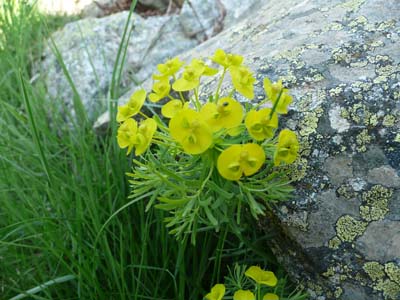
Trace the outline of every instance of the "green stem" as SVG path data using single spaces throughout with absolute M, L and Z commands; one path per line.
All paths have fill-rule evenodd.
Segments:
M 221 266 L 222 254 L 224 248 L 224 244 L 227 236 L 228 230 L 225 226 L 223 234 L 219 236 L 218 244 L 217 247 L 216 251 L 217 251 L 213 274 L 211 283 L 212 282 L 216 282 L 219 279 L 220 275 Z
M 198 112 L 199 110 L 200 112 L 201 105 L 199 99 L 198 91 L 198 87 L 194 89 L 195 101 L 195 106 Z
M 215 103 L 218 100 L 219 96 L 220 89 L 222 85 L 223 80 L 226 73 L 227 68 L 225 67 L 224 66 L 223 72 L 219 81 L 216 92 L 214 100 Z
M 257 284 L 257 299 L 260 300 L 261 300 L 261 285 L 259 284 Z
M 270 120 L 271 119 L 273 115 L 280 100 L 283 93 L 283 89 L 282 88 L 278 96 L 276 101 L 273 106 L 269 116 Z

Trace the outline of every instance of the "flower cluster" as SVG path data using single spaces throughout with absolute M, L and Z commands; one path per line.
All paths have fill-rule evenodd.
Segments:
M 243 290 L 243 289 L 236 290 L 233 294 L 233 300 L 279 300 L 279 296 L 268 289 L 276 286 L 278 282 L 277 278 L 273 272 L 269 271 L 262 270 L 259 266 L 250 266 L 245 273 L 245 277 L 252 279 L 254 290 L 247 289 Z M 212 287 L 210 292 L 204 298 L 207 300 L 222 300 L 224 297 L 226 292 L 226 288 L 224 284 L 217 284 Z M 264 287 L 268 287 L 266 292 Z
M 153 141 L 190 155 L 200 155 L 211 151 L 215 153 L 216 160 L 215 165 L 220 175 L 227 180 L 234 181 L 240 180 L 244 176 L 250 176 L 258 172 L 267 160 L 278 166 L 283 163 L 290 164 L 296 159 L 299 147 L 296 134 L 288 129 L 281 130 L 276 141 L 274 137 L 278 126 L 278 115 L 287 113 L 288 105 L 293 101 L 287 89 L 283 87 L 281 80 L 273 84 L 267 77 L 263 82 L 266 98 L 259 103 L 245 106 L 232 96 L 236 92 L 250 100 L 254 99 L 254 85 L 256 80 L 250 69 L 243 64 L 243 57 L 235 54 L 228 54 L 219 48 L 211 58 L 212 63 L 220 66 L 220 70 L 208 65 L 202 60 L 194 59 L 187 65 L 177 57 L 157 66 L 158 73 L 153 75 L 154 83 L 148 98 L 153 103 L 162 102 L 161 113 L 169 121 L 167 126 L 159 117 L 148 118 L 141 110 L 147 96 L 144 90 L 137 90 L 126 105 L 118 106 L 117 120 L 120 124 L 117 137 L 119 146 L 127 149 L 127 155 L 135 148 L 135 155 L 142 155 Z M 216 93 L 203 100 L 200 90 L 201 77 L 214 76 L 221 73 Z M 226 74 L 229 74 L 233 88 L 228 95 L 220 96 L 220 90 Z M 143 118 L 140 123 L 133 119 L 138 113 Z M 274 149 L 273 153 L 266 153 L 266 149 L 272 145 Z

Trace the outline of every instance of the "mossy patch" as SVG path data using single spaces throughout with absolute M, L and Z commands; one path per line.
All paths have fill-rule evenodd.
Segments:
M 375 185 L 368 191 L 363 193 L 362 197 L 364 204 L 360 206 L 360 214 L 362 218 L 366 221 L 370 222 L 371 221 L 375 221 L 383 219 L 389 211 L 388 204 L 391 197 L 393 193 L 391 190 L 380 185 Z
M 385 277 L 384 267 L 378 262 L 372 261 L 373 262 L 368 262 L 364 264 L 363 268 L 364 270 L 368 275 L 371 279 L 372 281 L 376 281 Z
M 350 242 L 354 241 L 357 237 L 362 235 L 365 231 L 366 228 L 368 224 L 367 222 L 357 220 L 353 217 L 350 215 L 344 215 L 337 220 L 336 225 L 336 232 L 339 239 L 345 242 Z

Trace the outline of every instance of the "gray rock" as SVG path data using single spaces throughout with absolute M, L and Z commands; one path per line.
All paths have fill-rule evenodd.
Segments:
M 104 111 L 107 95 L 111 80 L 113 68 L 126 21 L 128 16 L 128 12 L 123 12 L 99 19 L 90 18 L 67 24 L 63 29 L 53 34 L 53 38 L 76 87 L 90 116 L 94 117 L 98 111 Z M 132 19 L 133 30 L 127 47 L 126 60 L 122 72 L 122 88 L 145 80 L 154 71 L 157 64 L 186 50 L 194 47 L 198 42 L 185 36 L 178 21 L 177 16 L 157 16 L 145 19 L 135 14 Z M 48 48 L 38 68 L 46 83 L 50 97 L 62 99 L 66 104 L 67 108 L 71 108 L 73 93 L 64 75 L 59 63 Z
M 276 206 L 274 214 L 262 221 L 266 230 L 276 235 L 265 247 L 272 247 L 280 262 L 284 264 L 293 278 L 304 284 L 313 299 L 349 299 L 353 300 L 376 299 L 399 300 L 400 286 L 398 275 L 400 268 L 399 236 L 400 220 L 400 190 L 397 179 L 400 169 L 400 17 L 400 2 L 396 0 L 344 0 L 322 1 L 271 0 L 266 2 L 250 17 L 181 56 L 185 60 L 200 56 L 208 57 L 218 48 L 244 55 L 246 64 L 257 73 L 256 98 L 263 97 L 262 79 L 267 76 L 273 80 L 282 79 L 295 98 L 287 117 L 281 118 L 281 126 L 296 130 L 301 143 L 301 156 L 290 171 L 295 181 L 295 198 Z M 217 81 L 206 82 L 205 92 L 210 93 L 216 89 Z
M 259 6 L 260 6 L 261 0 L 249 0 L 245 1 L 241 0 L 186 0 L 183 4 L 179 19 L 187 35 L 195 37 L 200 40 L 205 40 L 217 34 L 223 30 L 228 28 L 236 23 L 240 20 L 248 17 L 252 10 Z

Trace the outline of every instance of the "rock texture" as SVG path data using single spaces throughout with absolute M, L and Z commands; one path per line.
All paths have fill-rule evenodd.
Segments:
M 257 74 L 256 94 L 261 100 L 264 96 L 261 80 L 266 76 L 276 80 L 281 77 L 295 99 L 289 113 L 281 125 L 296 131 L 301 142 L 301 156 L 288 170 L 296 188 L 295 197 L 278 205 L 272 215 L 264 220 L 266 230 L 276 234 L 269 244 L 293 277 L 307 288 L 312 299 L 327 300 L 333 299 L 354 300 L 400 299 L 400 89 L 400 2 L 396 0 L 341 0 L 325 1 L 269 0 L 250 16 L 234 27 L 209 40 L 183 56 L 186 60 L 200 55 L 208 57 L 218 48 L 244 55 L 247 63 Z M 207 82 L 207 90 L 212 91 L 216 86 L 216 82 Z
M 94 19 L 90 18 L 67 24 L 62 30 L 53 34 L 53 38 L 63 58 L 64 62 L 74 82 L 86 108 L 91 117 L 100 110 L 104 111 L 106 102 L 107 93 L 110 86 L 113 68 L 117 56 L 119 44 L 123 34 L 125 24 L 129 13 L 125 11 L 100 19 Z M 122 87 L 138 83 L 148 78 L 155 68 L 157 63 L 163 61 L 197 45 L 197 41 L 185 35 L 182 30 L 176 15 L 168 16 L 158 16 L 145 19 L 135 14 L 132 19 L 133 28 L 127 49 L 126 58 L 122 74 Z M 48 49 L 39 67 L 41 75 L 44 76 L 50 97 L 63 100 L 68 108 L 72 108 L 72 101 L 73 93 L 60 65 L 50 49 Z
M 261 0 L 251 0 L 239 11 L 235 4 L 239 5 L 243 0 L 226 0 L 210 1 L 206 3 L 201 0 L 192 0 L 185 2 L 180 14 L 155 16 L 144 18 L 134 13 L 130 26 L 133 26 L 126 54 L 126 59 L 122 72 L 122 89 L 129 86 L 140 84 L 155 71 L 156 65 L 187 50 L 191 49 L 210 36 L 217 33 L 230 24 L 223 22 L 226 15 L 231 22 L 238 19 L 252 6 Z M 68 24 L 61 30 L 53 34 L 52 38 L 61 54 L 65 65 L 68 70 L 86 109 L 91 117 L 105 110 L 114 64 L 117 56 L 119 44 L 123 35 L 124 27 L 129 13 L 125 11 L 102 18 L 88 18 Z M 36 70 L 44 77 L 50 97 L 59 99 L 66 103 L 67 109 L 72 109 L 73 92 L 58 61 L 49 47 L 43 55 L 43 59 Z M 124 3 L 128 0 L 102 0 L 97 3 Z M 155 6 L 157 1 L 142 1 Z

